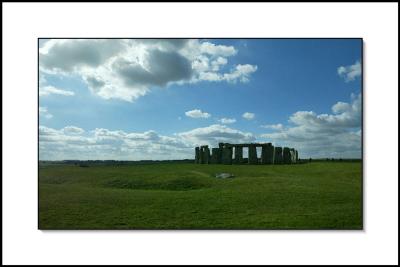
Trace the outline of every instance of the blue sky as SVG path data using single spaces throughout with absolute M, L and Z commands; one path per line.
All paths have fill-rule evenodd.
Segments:
M 41 40 L 39 54 L 39 125 L 39 155 L 41 160 L 56 159 L 171 159 L 192 158 L 194 146 L 204 144 L 215 146 L 219 141 L 236 142 L 271 142 L 276 145 L 295 147 L 299 150 L 300 157 L 328 157 L 361 158 L 361 61 L 362 41 L 358 39 L 229 39 L 177 40 L 92 40 Z

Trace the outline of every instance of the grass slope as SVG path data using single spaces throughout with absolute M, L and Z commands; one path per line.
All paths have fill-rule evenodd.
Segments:
M 70 165 L 39 166 L 39 229 L 46 229 L 362 229 L 361 182 L 361 162 L 318 162 L 295 165 L 201 165 L 181 163 L 123 166 L 93 166 L 86 168 Z M 235 174 L 234 179 L 215 179 L 214 173 L 227 172 Z

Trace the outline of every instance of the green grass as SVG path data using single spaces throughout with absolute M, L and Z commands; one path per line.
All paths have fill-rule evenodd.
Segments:
M 48 165 L 39 167 L 39 229 L 46 229 L 362 229 L 361 174 L 361 162 L 316 162 L 296 165 L 200 165 L 184 163 L 166 163 L 142 165 L 112 166 L 91 166 L 87 168 L 71 165 Z M 214 174 L 220 172 L 234 173 L 235 178 L 221 179 L 214 178 Z

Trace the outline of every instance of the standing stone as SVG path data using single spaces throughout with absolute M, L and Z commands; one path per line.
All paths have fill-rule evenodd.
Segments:
M 225 146 L 222 150 L 222 163 L 225 164 L 232 164 L 232 147 L 229 147 Z
M 200 161 L 200 158 L 199 153 L 200 155 L 200 151 L 199 147 L 195 147 L 195 162 L 197 165 Z
M 217 161 L 218 164 L 221 164 L 222 162 L 222 153 L 223 149 L 222 148 L 218 148 Z
M 251 144 L 250 146 L 249 144 L 249 150 L 248 148 L 249 154 L 249 164 L 258 164 L 257 152 L 256 145 Z
M 271 143 L 267 143 L 269 144 L 262 145 L 262 149 L 261 160 L 262 164 L 274 164 L 274 156 L 275 150 Z
M 219 153 L 220 155 L 219 150 L 221 149 L 217 148 L 212 148 L 212 153 L 210 161 L 210 163 L 215 164 L 219 163 L 218 160 L 219 162 L 218 158 L 219 160 Z
M 243 161 L 243 147 L 241 146 L 235 146 L 235 154 L 234 163 L 237 164 L 241 164 Z
M 204 146 L 204 162 L 205 164 L 209 164 L 210 162 L 210 151 L 208 147 L 209 146 Z
M 288 147 L 284 147 L 283 150 L 283 163 L 285 164 L 289 164 L 291 163 L 291 159 L 290 150 Z
M 282 164 L 283 162 L 283 160 L 282 147 L 275 147 L 274 160 L 274 164 Z
M 267 164 L 267 145 L 265 144 L 262 145 L 261 154 L 261 164 Z
M 199 162 L 200 164 L 204 164 L 204 156 L 203 147 L 200 147 L 199 150 Z
M 298 151 L 296 149 L 295 151 L 295 155 L 296 163 L 298 163 L 299 159 L 298 155 Z
M 296 162 L 295 155 L 295 150 L 296 149 L 292 148 L 290 150 L 290 156 L 291 162 L 292 164 Z

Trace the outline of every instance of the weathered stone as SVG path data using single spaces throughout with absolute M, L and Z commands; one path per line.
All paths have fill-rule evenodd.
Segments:
M 214 176 L 217 178 L 233 178 L 234 176 L 233 174 L 229 173 L 219 173 Z
M 230 147 L 223 147 L 222 152 L 222 164 L 232 164 L 232 148 Z
M 209 164 L 210 162 L 210 151 L 208 147 L 209 146 L 204 146 L 204 151 L 203 149 L 204 157 L 204 162 L 205 164 Z
M 239 146 L 235 146 L 235 154 L 234 163 L 237 164 L 241 164 L 243 161 L 243 147 Z
M 288 147 L 284 147 L 283 150 L 283 163 L 286 164 L 290 164 L 291 162 L 291 158 L 290 149 Z
M 296 163 L 295 152 L 295 150 L 296 149 L 292 148 L 290 150 L 290 160 L 292 164 L 295 163 Z
M 204 156 L 203 147 L 200 147 L 199 150 L 199 162 L 200 164 L 204 164 Z
M 274 145 L 273 147 L 271 143 L 267 143 L 269 144 L 262 145 L 261 162 L 263 164 L 274 164 Z
M 210 161 L 210 163 L 215 164 L 219 163 L 219 159 L 220 153 L 219 154 L 220 149 L 218 148 L 212 148 L 212 153 Z
M 282 164 L 283 162 L 283 158 L 282 147 L 275 147 L 274 160 L 274 164 Z
M 198 164 L 200 160 L 200 155 L 199 157 L 200 151 L 199 147 L 196 147 L 195 150 L 195 163 Z
M 248 152 L 249 150 L 249 164 L 258 164 L 258 160 L 257 155 L 256 145 L 251 144 L 249 147 Z
M 210 148 L 206 145 L 195 148 L 195 163 L 206 164 L 210 163 L 215 164 L 221 163 L 226 164 L 238 164 L 246 162 L 250 164 L 283 164 L 281 163 L 289 164 L 293 164 L 299 161 L 298 153 L 297 149 L 285 147 L 275 147 L 270 143 L 233 144 L 225 143 L 219 143 L 218 148 L 212 148 L 210 154 Z M 248 147 L 248 158 L 243 158 L 243 147 Z M 257 147 L 261 147 L 261 158 L 258 160 L 257 154 Z M 233 160 L 232 157 L 233 149 L 235 149 L 235 154 Z

